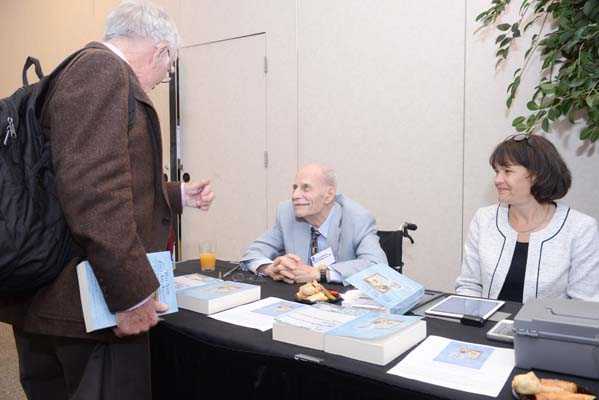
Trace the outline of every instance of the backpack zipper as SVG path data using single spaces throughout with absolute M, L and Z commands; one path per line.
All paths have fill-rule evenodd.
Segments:
M 3 143 L 6 147 L 9 137 L 12 137 L 14 140 L 16 137 L 16 131 L 14 126 L 13 119 L 12 117 L 7 117 L 7 123 L 6 134 Z

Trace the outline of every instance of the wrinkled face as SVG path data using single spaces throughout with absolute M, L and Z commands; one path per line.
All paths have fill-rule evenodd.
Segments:
M 172 53 L 171 49 L 167 45 L 163 44 L 160 44 L 155 47 L 155 53 L 153 65 L 153 80 L 154 86 L 162 82 L 168 82 L 170 79 L 170 73 L 174 72 L 174 65 L 176 57 Z
M 144 62 L 139 71 L 138 76 L 142 85 L 146 91 L 153 90 L 160 82 L 168 82 L 169 78 L 169 74 L 173 71 L 176 58 L 174 51 L 170 49 L 166 43 L 155 44 L 148 41 L 143 44 L 145 48 Z
M 298 172 L 293 183 L 292 200 L 295 216 L 299 218 L 309 219 L 322 216 L 326 217 L 325 213 L 329 211 L 326 208 L 333 200 L 335 196 L 335 188 L 326 184 L 324 177 L 318 168 L 306 167 Z
M 533 177 L 527 169 L 521 165 L 511 164 L 513 165 L 502 166 L 496 165 L 494 168 L 496 175 L 494 181 L 498 196 L 499 202 L 507 204 L 520 204 L 528 202 L 534 198 L 531 193 L 531 188 L 533 184 Z

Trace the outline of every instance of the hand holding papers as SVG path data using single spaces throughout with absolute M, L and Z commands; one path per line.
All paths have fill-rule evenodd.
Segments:
M 89 262 L 83 261 L 77 265 L 77 274 L 84 318 L 86 332 L 89 332 L 118 325 L 117 324 L 116 315 L 110 312 L 104 298 L 103 293 L 95 276 L 92 267 Z M 160 284 L 160 286 L 156 293 L 158 301 L 168 305 L 168 310 L 164 313 L 172 313 L 178 311 L 173 278 L 173 272 L 171 254 L 166 252 L 147 253 L 147 257 Z

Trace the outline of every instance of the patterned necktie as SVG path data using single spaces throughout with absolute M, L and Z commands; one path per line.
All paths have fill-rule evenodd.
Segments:
M 312 227 L 311 228 L 311 233 L 310 252 L 310 256 L 313 256 L 318 253 L 318 237 L 320 236 L 320 232 L 316 229 Z

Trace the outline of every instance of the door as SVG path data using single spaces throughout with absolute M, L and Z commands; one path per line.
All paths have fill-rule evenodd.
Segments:
M 217 258 L 227 260 L 238 260 L 250 242 L 259 236 L 267 227 L 266 122 L 266 102 L 265 33 L 249 36 L 187 47 L 180 51 L 180 154 L 183 174 L 188 173 L 192 181 L 210 178 L 216 195 L 210 211 L 206 212 L 193 209 L 185 209 L 181 219 L 181 241 L 182 259 L 198 258 L 198 244 L 203 240 L 214 240 L 217 244 Z

